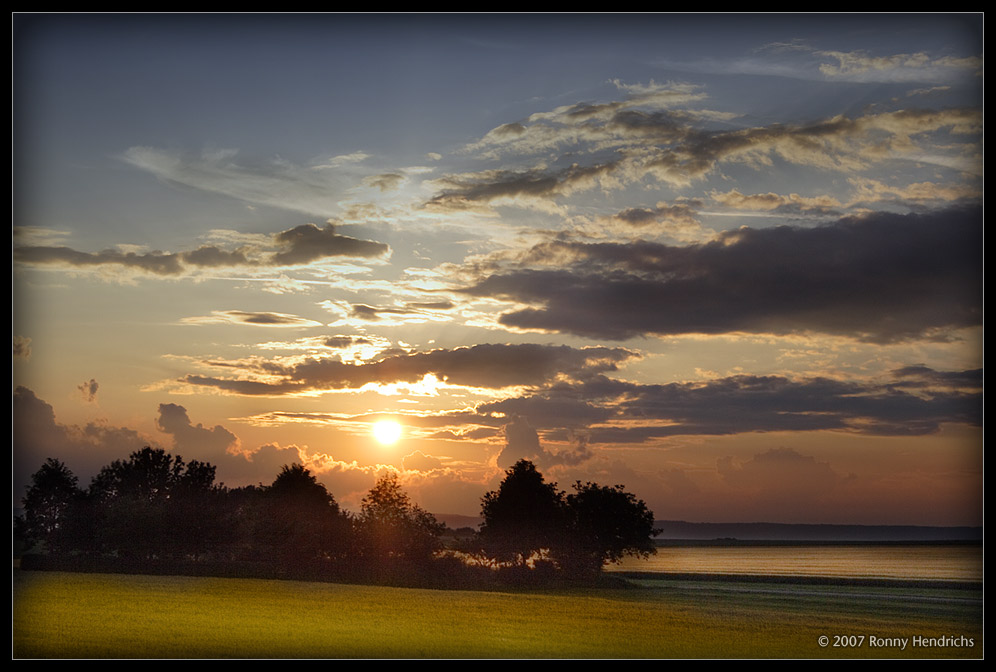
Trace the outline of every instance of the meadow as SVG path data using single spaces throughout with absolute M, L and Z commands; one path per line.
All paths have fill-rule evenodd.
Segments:
M 948 658 L 983 656 L 981 588 L 919 584 L 820 585 L 731 581 L 633 579 L 633 587 L 508 592 L 434 590 L 290 581 L 13 571 L 13 658 L 791 658 L 881 657 Z M 964 645 L 914 646 L 915 637 L 949 637 Z

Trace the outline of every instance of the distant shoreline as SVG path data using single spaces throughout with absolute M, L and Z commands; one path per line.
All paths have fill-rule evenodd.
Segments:
M 745 523 L 695 523 L 683 521 L 669 521 L 657 520 L 654 528 L 660 530 L 657 542 L 678 540 L 683 542 L 729 540 L 740 542 L 773 542 L 840 543 L 857 542 L 876 543 L 983 542 L 983 528 L 967 526 L 950 527 L 899 525 L 792 524 L 759 522 Z
M 745 546 L 762 547 L 769 546 L 773 547 L 832 546 L 853 546 L 857 547 L 882 546 L 982 546 L 982 540 L 961 539 L 945 540 L 840 540 L 825 539 L 819 540 L 794 539 L 790 540 L 765 539 L 715 538 L 717 539 L 656 539 L 655 544 L 658 548 L 679 547 L 732 547 Z

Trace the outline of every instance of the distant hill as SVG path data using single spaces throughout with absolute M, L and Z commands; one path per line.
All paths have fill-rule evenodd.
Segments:
M 470 516 L 458 514 L 433 514 L 438 521 L 445 524 L 448 527 L 454 530 L 463 527 L 469 527 L 477 531 L 479 525 L 483 522 L 483 518 L 479 516 Z
M 663 530 L 656 540 L 701 540 L 732 539 L 748 541 L 819 541 L 887 542 L 908 541 L 924 542 L 929 541 L 981 541 L 983 537 L 982 527 L 941 527 L 919 526 L 810 524 L 748 523 L 693 523 L 682 521 L 655 521 L 655 528 Z

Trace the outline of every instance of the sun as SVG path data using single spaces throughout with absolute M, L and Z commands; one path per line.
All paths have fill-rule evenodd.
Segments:
M 400 439 L 402 432 L 402 428 L 400 424 L 393 420 L 382 420 L 375 423 L 372 429 L 375 439 L 380 443 L 384 445 L 390 445 L 395 443 Z

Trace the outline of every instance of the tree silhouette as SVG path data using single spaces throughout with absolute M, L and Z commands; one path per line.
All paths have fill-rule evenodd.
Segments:
M 652 539 L 657 533 L 654 529 L 654 515 L 642 500 L 625 491 L 621 485 L 609 487 L 590 482 L 583 484 L 579 481 L 574 484 L 575 492 L 566 496 L 566 506 L 568 518 L 569 542 L 562 550 L 558 558 L 561 567 L 577 574 L 597 572 L 608 562 L 618 562 L 626 555 L 647 557 L 657 551 Z
M 480 528 L 479 541 L 486 554 L 502 563 L 523 564 L 534 554 L 559 549 L 566 540 L 566 513 L 563 493 L 557 490 L 555 483 L 547 483 L 531 461 L 521 460 L 508 470 L 498 490 L 487 493 L 482 500 L 482 516 L 484 520 Z
M 374 560 L 393 562 L 400 559 L 417 564 L 427 562 L 441 546 L 440 536 L 445 528 L 432 515 L 413 503 L 400 485 L 396 474 L 392 473 L 382 477 L 362 500 L 358 529 L 364 554 Z
M 19 522 L 19 527 L 28 541 L 33 543 L 42 542 L 49 553 L 61 553 L 71 549 L 78 526 L 76 515 L 81 504 L 83 493 L 78 486 L 78 478 L 58 459 L 49 458 L 31 478 L 32 483 L 23 499 L 24 515 Z
M 218 492 L 214 485 L 215 466 L 193 460 L 188 466 L 180 456 L 173 456 L 161 449 L 145 448 L 131 454 L 127 460 L 117 460 L 102 469 L 93 479 L 88 492 L 90 503 L 97 516 L 98 550 L 135 558 L 172 557 L 195 555 L 208 551 L 220 524 L 218 519 L 219 507 L 214 505 Z
M 259 548 L 267 559 L 276 560 L 286 567 L 340 556 L 347 550 L 349 523 L 333 497 L 308 469 L 300 464 L 285 465 L 272 484 L 262 492 L 262 515 L 257 520 L 257 540 Z

